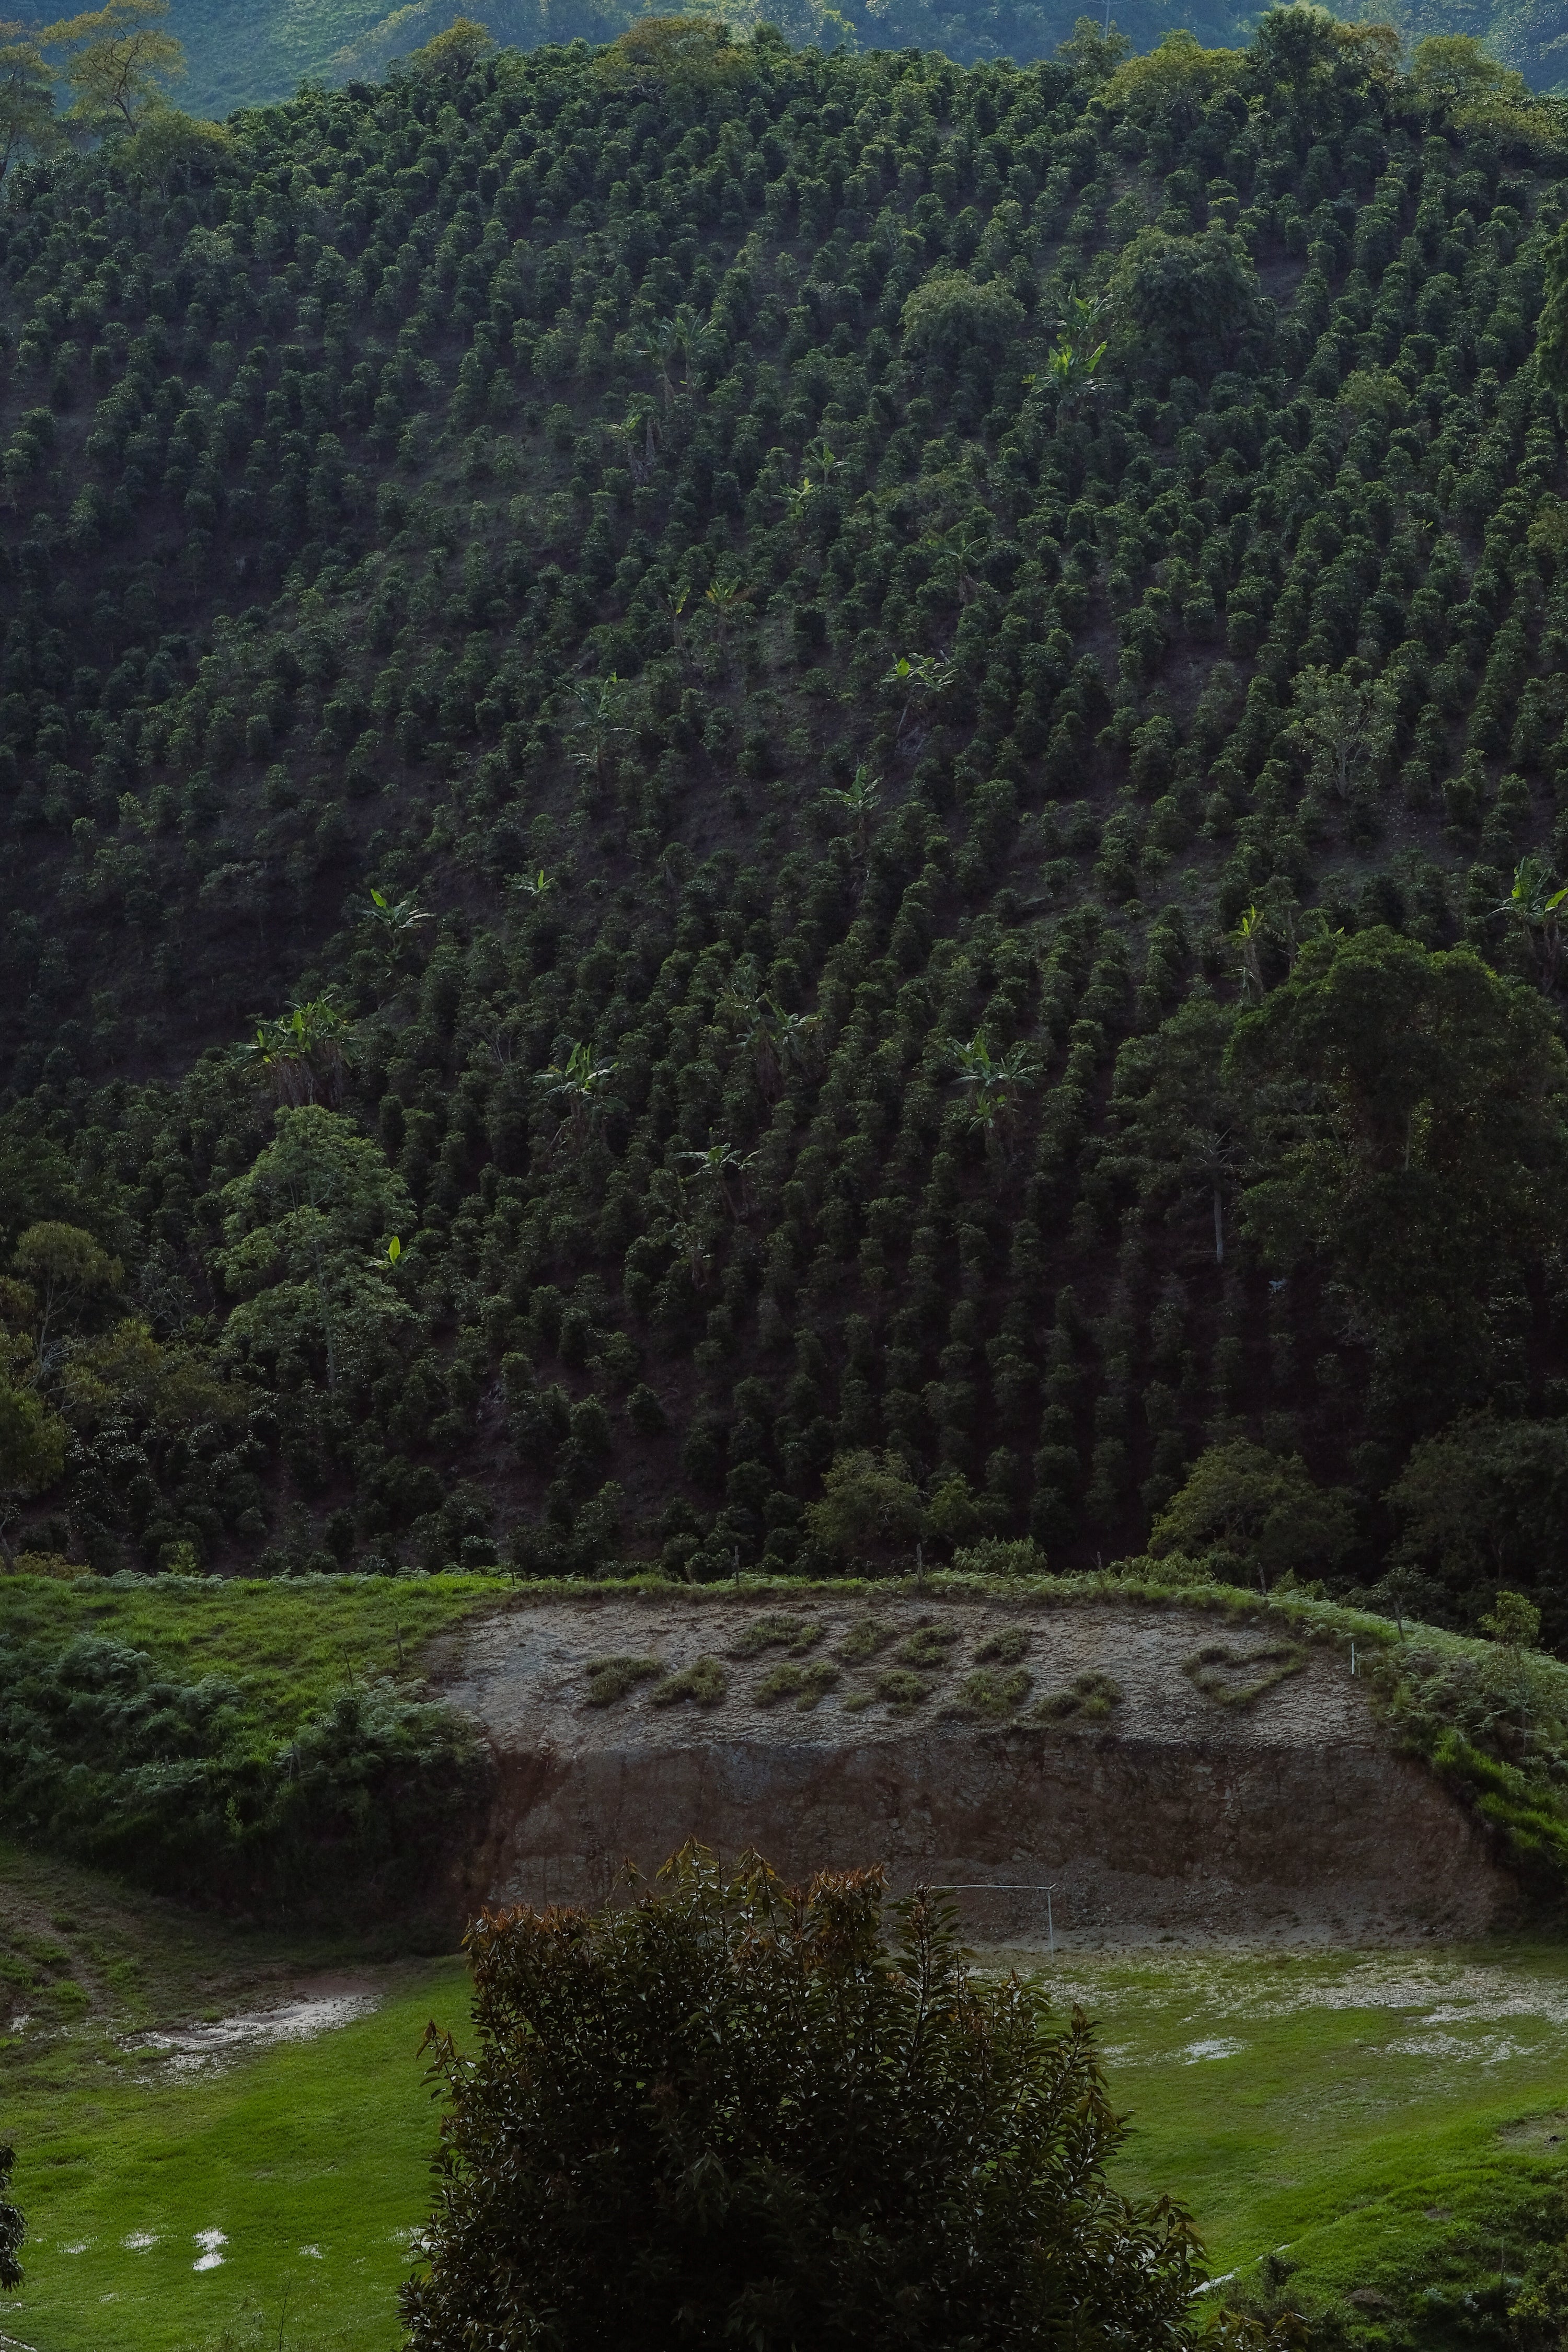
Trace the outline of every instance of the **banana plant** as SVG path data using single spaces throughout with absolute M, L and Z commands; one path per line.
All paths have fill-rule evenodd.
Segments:
M 1244 1001 L 1249 1006 L 1261 1005 L 1267 992 L 1261 959 L 1262 945 L 1268 934 L 1269 925 L 1266 912 L 1254 904 L 1248 906 L 1241 917 L 1232 936 L 1240 952 L 1240 974 Z
M 915 654 L 900 656 L 883 676 L 882 684 L 904 688 L 905 698 L 895 730 L 895 740 L 901 736 L 917 696 L 935 697 L 951 682 L 955 667 L 951 659 L 931 655 Z
M 829 790 L 823 795 L 828 803 L 841 811 L 850 821 L 856 850 L 863 859 L 868 854 L 870 824 L 881 795 L 881 786 L 870 774 L 865 764 L 857 766 L 851 783 L 847 787 Z
M 724 1141 L 711 1143 L 703 1150 L 691 1150 L 679 1154 L 679 1159 L 691 1167 L 693 1179 L 714 1187 L 733 1221 L 738 1221 L 742 1213 L 747 1173 L 756 1161 L 757 1152 L 742 1155 Z M 741 1178 L 741 1199 L 737 1199 L 731 1187 L 731 1177 Z
M 393 901 L 373 886 L 363 919 L 371 928 L 388 971 L 393 971 L 420 928 L 434 919 L 432 914 L 418 904 L 416 894 L 411 893 Z
M 578 714 L 569 731 L 582 747 L 571 754 L 575 765 L 592 770 L 601 786 L 608 782 L 611 754 L 615 741 L 628 730 L 618 721 L 626 688 L 614 671 L 605 678 L 578 682 L 572 689 Z
M 1038 1062 L 1025 1044 L 1016 1044 L 999 1055 L 994 1054 L 983 1031 L 968 1041 L 948 1040 L 947 1050 L 955 1066 L 954 1085 L 970 1092 L 963 1114 L 965 1124 L 982 1134 L 988 1147 L 1005 1140 L 1015 1122 L 1023 1095 L 1037 1087 L 1040 1074 Z
M 636 347 L 637 355 L 657 371 L 667 413 L 673 407 L 679 382 L 675 368 L 677 359 L 686 354 L 681 327 L 677 320 L 665 319 L 656 321 L 642 333 Z
M 1553 887 L 1555 877 L 1548 861 L 1536 854 L 1524 857 L 1516 868 L 1510 895 L 1492 912 L 1508 917 L 1525 929 L 1531 944 L 1542 992 L 1549 994 L 1556 986 L 1563 956 L 1562 909 L 1568 899 L 1568 885 Z
M 585 1147 L 609 1103 L 608 1081 L 619 1065 L 615 1060 L 597 1060 L 592 1044 L 573 1043 L 564 1062 L 552 1063 L 533 1080 L 544 1094 L 563 1105 L 563 1115 L 555 1142 L 570 1141 L 575 1149 Z
M 751 599 L 754 592 L 752 586 L 744 583 L 736 575 L 725 573 L 716 576 L 704 593 L 704 602 L 721 629 L 727 633 L 729 626 L 742 616 L 742 609 Z
M 239 1066 L 260 1073 L 271 1087 L 279 1103 L 291 1109 L 320 1101 L 333 1108 L 341 1103 L 352 1024 L 331 991 L 320 998 L 295 1003 L 284 1016 L 258 1023 L 253 1038 L 234 1048 L 230 1058 Z

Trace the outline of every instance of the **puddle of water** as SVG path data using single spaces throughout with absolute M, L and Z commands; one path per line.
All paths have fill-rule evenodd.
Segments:
M 216 2229 L 195 2233 L 194 2242 L 203 2251 L 193 2264 L 193 2270 L 198 2273 L 211 2271 L 222 2265 L 225 2258 L 222 2250 L 227 2243 L 226 2236 L 223 2231 Z
M 1189 2045 L 1180 2053 L 1184 2063 L 1193 2063 L 1211 2060 L 1226 2059 L 1241 2053 L 1248 2046 L 1241 2041 L 1220 2038 L 1214 2038 L 1196 2042 Z
M 1440 2032 L 1424 2032 L 1387 2042 L 1384 2048 L 1390 2053 L 1469 2061 L 1493 2066 L 1522 2053 L 1524 2045 L 1500 2035 L 1481 2035 L 1468 2038 Z
M 168 2032 L 137 2035 L 121 2045 L 140 2053 L 153 2051 L 170 2053 L 159 2075 L 187 2075 L 216 2065 L 245 2050 L 308 2039 L 347 2025 L 374 2012 L 380 2001 L 368 1993 L 342 1993 L 298 2000 L 269 2010 L 247 2012 L 212 2022 L 197 2023 Z

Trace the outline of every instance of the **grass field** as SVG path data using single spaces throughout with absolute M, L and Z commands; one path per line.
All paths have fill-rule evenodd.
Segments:
M 52 2352 L 377 2352 L 397 2344 L 395 2289 L 408 2267 L 408 2237 L 426 2210 L 434 2117 L 416 2051 L 427 2019 L 459 2025 L 466 2011 L 466 1974 L 460 1959 L 390 1960 L 328 1943 L 294 1945 L 232 1931 L 12 1852 L 0 1853 L 0 1976 L 9 1981 L 12 2031 L 0 2039 L 0 2115 L 18 2150 L 16 2189 L 28 2221 L 25 2289 L 0 2312 L 0 2338 Z M 321 2036 L 253 2052 L 161 2047 L 159 2028 L 226 2018 L 302 1990 L 352 1997 L 368 2012 Z
M 1295 2268 L 1290 2289 L 1314 2305 L 1336 2305 L 1373 2341 L 1406 2342 L 1401 2321 L 1413 2318 L 1420 2341 L 1438 2316 L 1433 2297 L 1518 2269 L 1527 2236 L 1568 2226 L 1560 2196 L 1568 2148 L 1568 1948 L 1522 1943 L 1443 1953 L 1180 1955 L 1068 1961 L 1051 1977 L 1063 2003 L 1076 1998 L 1101 2022 L 1112 2091 L 1136 2126 L 1121 2167 L 1128 2183 L 1178 2193 L 1194 2210 L 1216 2272 L 1253 2274 L 1261 2257 L 1280 2251 Z
M 400 1959 L 374 1946 L 243 1933 L 13 1851 L 0 1853 L 0 2122 L 18 2147 L 17 2185 L 29 2223 L 25 2291 L 0 2312 L 0 2340 L 60 2352 L 396 2352 L 395 2290 L 426 2207 L 435 2118 L 416 2051 L 427 2018 L 461 2028 L 467 1987 L 459 1959 Z M 1430 2294 L 1518 2270 L 1526 2239 L 1557 2206 L 1568 2132 L 1568 1948 L 1523 1942 L 1434 1954 L 1154 1953 L 1059 1957 L 1047 1979 L 1062 2006 L 1076 1999 L 1100 2021 L 1113 2093 L 1135 2124 L 1121 2168 L 1127 2186 L 1173 2190 L 1194 2208 L 1216 2270 L 1254 2277 L 1259 2256 L 1285 2248 L 1292 2294 L 1339 2306 L 1366 2345 L 1443 2344 Z M 160 2047 L 159 2030 L 227 2018 L 301 1993 L 357 1998 L 363 2012 L 316 2038 L 259 2049 Z

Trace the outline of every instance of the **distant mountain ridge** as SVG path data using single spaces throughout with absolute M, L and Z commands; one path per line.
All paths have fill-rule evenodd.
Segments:
M 302 83 L 379 79 L 393 59 L 410 55 L 464 16 L 482 21 L 500 44 L 527 50 L 584 39 L 597 44 L 612 39 L 643 11 L 620 0 L 413 0 L 388 8 L 382 0 L 172 0 L 170 25 L 185 47 L 189 72 L 180 98 L 194 112 L 221 120 L 237 108 L 289 98 Z M 1051 57 L 1082 17 L 1079 0 L 742 0 L 728 9 L 710 2 L 705 10 L 746 31 L 758 21 L 775 22 L 792 43 L 886 50 L 932 49 L 964 66 L 1005 57 L 1021 63 Z M 1413 0 L 1370 1 L 1345 17 L 1392 22 L 1410 42 L 1433 34 L 1463 34 L 1484 41 L 1491 56 L 1521 72 L 1532 89 L 1548 93 L 1568 83 L 1568 10 L 1557 0 Z M 1110 20 L 1142 55 L 1172 31 L 1189 31 L 1205 47 L 1244 47 L 1258 24 L 1259 10 L 1218 0 L 1116 0 Z

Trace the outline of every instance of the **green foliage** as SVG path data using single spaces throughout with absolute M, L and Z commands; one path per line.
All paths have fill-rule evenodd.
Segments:
M 1151 1554 L 1205 1552 L 1235 1567 L 1242 1579 L 1259 1574 L 1266 1582 L 1289 1571 L 1308 1573 L 1336 1565 L 1352 1540 L 1354 1521 L 1344 1492 L 1317 1487 L 1300 1457 L 1278 1457 L 1248 1441 L 1238 1439 L 1205 1450 L 1181 1489 L 1157 1517 L 1150 1539 Z
M 237 1904 L 403 1899 L 424 1892 L 424 1881 L 480 1796 L 484 1774 L 471 1730 L 442 1706 L 405 1697 L 384 1680 L 346 1690 L 260 1757 L 245 1741 L 231 1687 L 214 1676 L 188 1685 L 160 1677 L 150 1656 L 112 1640 L 82 1636 L 60 1652 L 45 1643 L 5 1643 L 0 1709 L 0 1815 L 12 1833 L 133 1877 L 161 1891 Z
M 1300 1672 L 1305 1663 L 1305 1652 L 1293 1643 L 1264 1644 L 1246 1651 L 1225 1643 L 1207 1643 L 1184 1663 L 1184 1670 L 1205 1696 L 1221 1706 L 1243 1710 L 1284 1680 Z
M 1568 1431 L 1556 1422 L 1500 1422 L 1492 1414 L 1470 1413 L 1416 1446 L 1387 1497 L 1398 1528 L 1395 1560 L 1432 1580 L 1449 1605 L 1474 1622 L 1482 1597 L 1505 1583 L 1546 1604 L 1552 1638 L 1561 1639 L 1560 1601 L 1563 1574 L 1557 1550 L 1563 1497 L 1568 1496 Z
M 1017 1711 L 1032 1687 L 1032 1677 L 1025 1670 L 998 1674 L 983 1665 L 967 1675 L 957 1687 L 953 1699 L 942 1708 L 942 1715 L 962 1720 L 1003 1721 Z
M 10 2201 L 11 2177 L 15 2165 L 15 2149 L 8 2146 L 0 2146 L 0 2288 L 14 2292 L 23 2284 L 20 2251 L 26 2237 L 26 2219 L 18 2206 Z
M 1534 1257 L 1560 1222 L 1567 1064 L 1550 1013 L 1536 994 L 1495 974 L 1466 949 L 1439 955 L 1377 928 L 1349 940 L 1310 942 L 1289 980 L 1238 1024 L 1226 1058 L 1237 1081 L 1298 1089 L 1307 1117 L 1292 1108 L 1296 1135 L 1243 1199 L 1248 1225 L 1270 1257 L 1289 1265 L 1307 1247 L 1323 1253 L 1394 1345 L 1452 1348 L 1475 1327 L 1484 1290 Z
M 1045 1696 L 1031 1712 L 1031 1720 L 1043 1724 L 1063 1726 L 1107 1722 L 1124 1694 L 1113 1677 L 1099 1673 L 1088 1673 L 1076 1677 L 1067 1689 Z
M 972 349 L 1000 351 L 1015 337 L 1025 318 L 1021 304 L 1006 287 L 994 280 L 982 286 L 955 272 L 933 274 L 910 294 L 903 307 L 900 320 L 907 352 L 954 360 Z
M 777 1664 L 755 1686 L 753 1696 L 756 1704 L 766 1707 L 786 1697 L 795 1697 L 798 1710 L 810 1711 L 840 1680 L 838 1669 L 825 1660 L 804 1667 L 787 1660 Z
M 30 1388 L 0 1379 L 0 1509 L 13 1517 L 19 1502 L 51 1487 L 63 1472 L 68 1434 L 65 1423 Z
M 805 1654 L 821 1639 L 823 1628 L 812 1620 L 781 1612 L 766 1612 L 752 1620 L 731 1644 L 731 1655 L 748 1660 L 773 1647 L 784 1647 L 794 1655 Z
M 868 1617 L 856 1621 L 840 1639 L 836 1654 L 847 1664 L 858 1665 L 879 1654 L 892 1638 L 892 1629 L 875 1618 Z
M 805 1517 L 813 1537 L 830 1554 L 846 1560 L 881 1556 L 911 1544 L 924 1520 L 917 1487 L 901 1458 L 888 1452 L 879 1456 L 868 1450 L 837 1458 L 825 1474 L 821 1498 L 811 1506 Z
M 987 1638 L 975 1647 L 974 1656 L 977 1664 L 1015 1664 L 1028 1653 L 1028 1636 L 1021 1627 L 1008 1627 Z
M 705 1708 L 721 1703 L 728 1694 L 729 1677 L 721 1661 L 706 1654 L 694 1661 L 690 1665 L 656 1684 L 650 1695 L 651 1703 L 658 1706 L 678 1705 L 689 1700 Z
M 627 1695 L 641 1682 L 658 1677 L 664 1671 L 659 1661 L 650 1656 L 617 1655 L 591 1660 L 584 1672 L 587 1687 L 586 1705 L 597 1707 L 608 1706 Z
M 752 1857 L 728 1883 L 700 1852 L 689 1848 L 635 1905 L 589 1917 L 519 1912 L 483 1921 L 470 1932 L 478 2047 L 470 2057 L 437 2035 L 435 2066 L 447 2086 L 438 2190 L 424 2264 L 402 2300 L 411 2344 L 435 2351 L 501 2319 L 519 2342 L 546 2311 L 561 2345 L 669 2343 L 679 2330 L 747 2335 L 758 2347 L 934 2345 L 1070 2326 L 1085 2349 L 1126 2341 L 1185 2343 L 1195 2258 L 1184 2215 L 1166 2202 L 1126 2203 L 1104 2179 L 1122 2129 L 1107 2102 L 1087 2019 L 1052 2031 L 1040 1989 L 1022 1979 L 970 1977 L 944 1912 L 920 1897 L 900 1907 L 900 1945 L 884 1943 L 880 1872 L 821 1877 L 796 1901 Z

